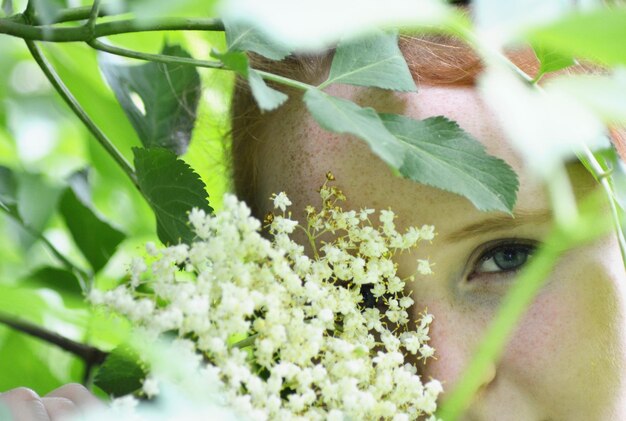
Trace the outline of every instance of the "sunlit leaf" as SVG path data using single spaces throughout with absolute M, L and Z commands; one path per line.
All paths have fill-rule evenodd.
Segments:
M 340 43 L 334 55 L 328 79 L 322 85 L 337 83 L 376 87 L 401 91 L 416 91 L 416 87 L 407 64 L 398 46 L 396 33 L 385 33 L 381 31 L 377 31 L 369 35 Z
M 28 386 L 42 395 L 61 385 L 61 382 L 69 380 L 68 378 L 58 379 L 59 370 L 54 368 L 47 359 L 51 346 L 36 339 L 15 331 L 8 331 L 0 336 L 0 354 L 5 357 L 0 359 L 0 370 L 2 374 L 0 378 L 0 390 L 4 391 L 14 388 Z M 0 328 L 0 332 L 5 330 Z M 8 418 L 0 418 L 6 420 Z
M 617 69 L 611 74 L 579 75 L 569 75 L 552 79 L 545 86 L 546 91 L 568 97 L 584 106 L 589 108 L 593 112 L 609 124 L 626 124 L 626 70 L 622 69 Z
M 484 37 L 485 41 L 497 45 L 502 45 L 514 37 L 525 28 L 554 20 L 576 7 L 569 0 L 519 0 L 511 1 L 489 0 L 473 0 L 472 5 L 472 14 L 480 36 Z
M 188 146 L 195 123 L 197 109 L 201 91 L 200 78 L 197 69 L 193 66 L 174 64 L 150 63 L 136 66 L 122 65 L 104 55 L 100 61 L 100 66 L 107 81 L 130 120 L 145 147 L 164 147 L 179 155 L 184 153 Z M 164 47 L 161 54 L 185 57 L 191 57 L 182 47 L 174 45 Z
M 571 66 L 575 64 L 575 61 L 572 56 L 566 55 L 560 53 L 544 47 L 540 44 L 534 46 L 534 51 L 540 63 L 540 68 L 535 79 L 538 80 L 545 74 L 561 70 Z
M 230 51 L 250 51 L 256 53 L 273 60 L 280 60 L 289 55 L 290 51 L 282 46 L 280 43 L 269 41 L 266 35 L 249 25 L 244 24 L 224 18 L 225 33 L 228 47 Z
M 457 123 L 441 116 L 429 118 L 421 121 L 394 114 L 382 114 L 381 119 L 389 131 L 405 144 L 406 150 L 405 159 L 400 171 L 402 175 L 415 181 L 465 196 L 480 210 L 486 211 L 493 210 L 512 212 L 519 184 L 515 172 L 502 160 L 487 154 L 483 145 L 459 127 Z
M 148 372 L 147 368 L 136 352 L 127 346 L 122 345 L 116 348 L 111 352 L 97 372 L 94 381 L 96 385 L 109 394 L 115 397 L 125 395 L 137 391 L 141 386 Z
M 194 235 L 188 223 L 188 213 L 194 207 L 202 209 L 210 214 L 213 210 L 207 202 L 207 195 L 204 184 L 196 173 L 183 161 L 179 159 L 170 151 L 160 148 L 143 149 L 134 147 L 135 161 L 135 167 L 140 188 L 154 211 L 157 222 L 157 233 L 161 241 L 165 244 L 177 244 L 181 242 L 189 244 L 193 241 Z
M 79 181 L 75 180 L 85 176 L 79 174 L 78 177 L 74 177 L 75 181 L 72 187 L 66 189 L 62 196 L 59 209 L 74 240 L 84 256 L 88 261 L 96 273 L 105 266 L 113 255 L 117 247 L 125 238 L 125 234 L 113 227 L 101 216 L 95 211 L 85 190 L 86 179 Z
M 465 25 L 465 20 L 455 13 L 454 9 L 443 2 L 435 0 L 387 0 L 382 6 L 379 0 L 322 0 L 303 2 L 288 0 L 231 0 L 224 3 L 220 14 L 229 22 L 245 27 L 254 28 L 279 45 L 284 45 L 286 49 L 301 51 L 319 51 L 336 44 L 339 40 L 358 35 L 377 27 L 409 27 L 414 29 L 421 26 L 430 27 L 454 21 L 459 25 Z
M 528 35 L 533 43 L 538 43 L 566 55 L 594 60 L 604 64 L 612 65 L 617 64 L 626 64 L 626 50 L 623 43 L 626 38 L 626 8 L 610 8 L 582 14 L 573 14 L 552 24 L 534 29 Z
M 250 69 L 248 79 L 252 93 L 259 107 L 263 111 L 270 111 L 280 106 L 288 99 L 287 95 L 268 86 L 256 70 Z
M 304 96 L 304 100 L 308 109 L 316 121 L 324 128 L 334 132 L 354 135 L 367 142 L 372 151 L 392 167 L 398 169 L 404 161 L 404 145 L 387 130 L 375 110 L 371 108 L 363 108 L 350 101 L 331 96 L 317 89 L 309 89 Z
M 575 158 L 575 152 L 581 149 L 582 145 L 595 149 L 606 145 L 606 127 L 600 119 L 586 107 L 569 97 L 555 92 L 546 91 L 542 93 L 537 91 L 506 69 L 491 68 L 480 79 L 480 87 L 487 106 L 492 110 L 512 144 L 522 156 L 529 169 L 542 176 L 549 177 L 553 170 L 565 160 Z
M 248 77 L 249 62 L 248 58 L 246 54 L 240 51 L 229 51 L 225 53 L 221 53 L 215 50 L 211 52 L 211 56 L 217 58 L 223 63 L 225 67 L 231 70 L 244 77 Z

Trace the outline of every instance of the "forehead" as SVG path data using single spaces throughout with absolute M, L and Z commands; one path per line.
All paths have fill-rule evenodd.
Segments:
M 335 173 L 339 186 L 345 190 L 351 208 L 369 207 L 382 208 L 390 207 L 399 214 L 416 216 L 414 223 L 436 223 L 444 216 L 450 224 L 457 214 L 467 218 L 478 218 L 482 216 L 469 201 L 460 196 L 394 176 L 389 168 L 371 152 L 364 142 L 351 136 L 327 132 L 319 127 L 297 100 L 293 100 L 289 105 L 271 117 L 259 155 L 260 186 L 259 193 L 262 204 L 272 192 L 286 190 L 298 208 L 319 202 L 316 191 L 328 170 Z M 473 87 L 444 87 L 422 86 L 418 93 L 402 94 L 379 90 L 358 88 L 350 86 L 334 86 L 329 88 L 331 94 L 353 100 L 362 106 L 370 106 L 381 112 L 399 113 L 419 120 L 441 114 L 458 122 L 461 127 L 485 145 L 488 152 L 505 160 L 518 174 L 522 183 L 517 206 L 529 211 L 546 208 L 546 203 L 543 188 L 525 173 L 519 157 L 507 141 L 496 121 Z M 458 224 L 466 222 L 459 219 Z

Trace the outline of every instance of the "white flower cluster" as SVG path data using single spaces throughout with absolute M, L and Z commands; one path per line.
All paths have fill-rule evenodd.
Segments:
M 198 238 L 192 245 L 176 245 L 159 251 L 151 244 L 147 248 L 152 257 L 150 262 L 134 261 L 129 283 L 106 292 L 94 290 L 90 296 L 93 303 L 105 305 L 125 315 L 153 339 L 176 331 L 176 345 L 196 353 L 198 370 L 203 370 L 216 380 L 230 407 L 252 420 L 378 420 L 382 419 L 407 420 L 432 415 L 443 386 L 435 379 L 423 384 L 415 366 L 422 360 L 433 356 L 434 350 L 427 344 L 432 315 L 423 313 L 418 320 L 411 320 L 409 313 L 414 301 L 405 294 L 405 279 L 398 278 L 392 258 L 396 252 L 414 247 L 421 240 L 431 240 L 434 234 L 433 227 L 410 228 L 403 234 L 396 232 L 393 211 L 381 211 L 377 225 L 370 222 L 373 210 L 343 211 L 339 204 L 346 197 L 327 182 L 333 179 L 330 173 L 320 191 L 323 204 L 319 212 L 310 206 L 306 208 L 307 225 L 299 225 L 286 210 L 292 204 L 284 193 L 272 196 L 276 211 L 265 218 L 271 241 L 261 235 L 261 222 L 251 216 L 249 208 L 230 194 L 225 197 L 223 210 L 212 217 L 195 208 L 188 216 Z M 308 238 L 309 255 L 289 235 L 301 228 Z M 143 386 L 147 395 L 159 393 L 155 377 L 149 377 Z M 431 273 L 429 262 L 421 259 L 416 267 L 420 273 Z

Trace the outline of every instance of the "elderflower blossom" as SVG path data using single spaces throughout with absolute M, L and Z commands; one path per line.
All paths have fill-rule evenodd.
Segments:
M 178 337 L 172 345 L 179 348 L 178 355 L 197 355 L 196 372 L 205 373 L 235 412 L 251 420 L 326 419 L 401 420 L 432 416 L 442 387 L 435 378 L 423 383 L 414 364 L 434 356 L 434 349 L 427 344 L 432 316 L 424 311 L 415 321 L 410 317 L 413 300 L 405 294 L 405 281 L 397 275 L 393 257 L 396 252 L 413 248 L 422 240 L 430 241 L 435 236 L 433 227 L 410 228 L 404 233 L 397 233 L 392 210 L 379 213 L 380 226 L 373 225 L 369 217 L 375 210 L 345 211 L 339 206 L 346 196 L 327 182 L 334 179 L 331 173 L 320 190 L 323 205 L 319 211 L 309 205 L 306 209 L 306 225 L 300 225 L 308 236 L 314 257 L 306 256 L 304 248 L 289 237 L 299 225 L 287 210 L 291 202 L 284 192 L 272 196 L 276 214 L 268 214 L 265 220 L 270 239 L 261 235 L 261 223 L 251 216 L 249 208 L 233 196 L 225 195 L 223 211 L 211 216 L 195 208 L 188 215 L 198 240 L 190 245 L 177 245 L 158 250 L 153 243 L 145 246 L 149 256 L 145 262 L 133 260 L 129 282 L 109 291 L 93 290 L 90 297 L 94 304 L 102 305 L 127 316 L 148 338 Z M 158 373 L 152 373 L 143 383 L 143 393 L 148 396 L 159 394 Z M 416 272 L 427 274 L 432 273 L 428 260 L 419 259 Z M 317 239 L 325 233 L 330 240 L 319 244 Z

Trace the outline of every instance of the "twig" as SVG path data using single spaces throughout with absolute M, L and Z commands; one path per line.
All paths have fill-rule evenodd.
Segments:
M 121 20 L 97 24 L 92 28 L 85 26 L 70 27 L 40 26 L 33 26 L 24 22 L 24 16 L 20 18 L 14 16 L 7 18 L 0 18 L 0 34 L 5 34 L 33 41 L 68 42 L 86 42 L 94 38 L 126 33 L 157 31 L 223 31 L 224 27 L 220 19 L 204 18 L 180 18 L 172 17 L 148 20 L 132 19 Z M 81 15 L 77 14 L 73 17 L 82 17 L 82 10 Z
M 167 64 L 175 64 L 192 65 L 197 67 L 212 68 L 223 68 L 224 66 L 221 62 L 200 60 L 189 58 L 166 55 L 145 53 L 109 45 L 97 40 L 93 40 L 88 43 L 92 48 L 112 54 L 116 55 L 140 60 L 164 63 Z
M 113 158 L 127 175 L 136 187 L 140 190 L 136 175 L 132 167 L 121 153 L 117 149 L 104 133 L 97 126 L 80 105 L 58 75 L 52 66 L 47 60 L 38 47 L 33 41 L 25 40 L 27 46 L 32 55 L 52 85 L 73 111 L 86 126 L 100 144 Z
M 0 323 L 18 331 L 37 338 L 54 345 L 78 357 L 88 365 L 101 364 L 107 356 L 109 354 L 95 347 L 84 344 L 70 339 L 28 322 L 14 319 L 7 315 L 0 313 Z

